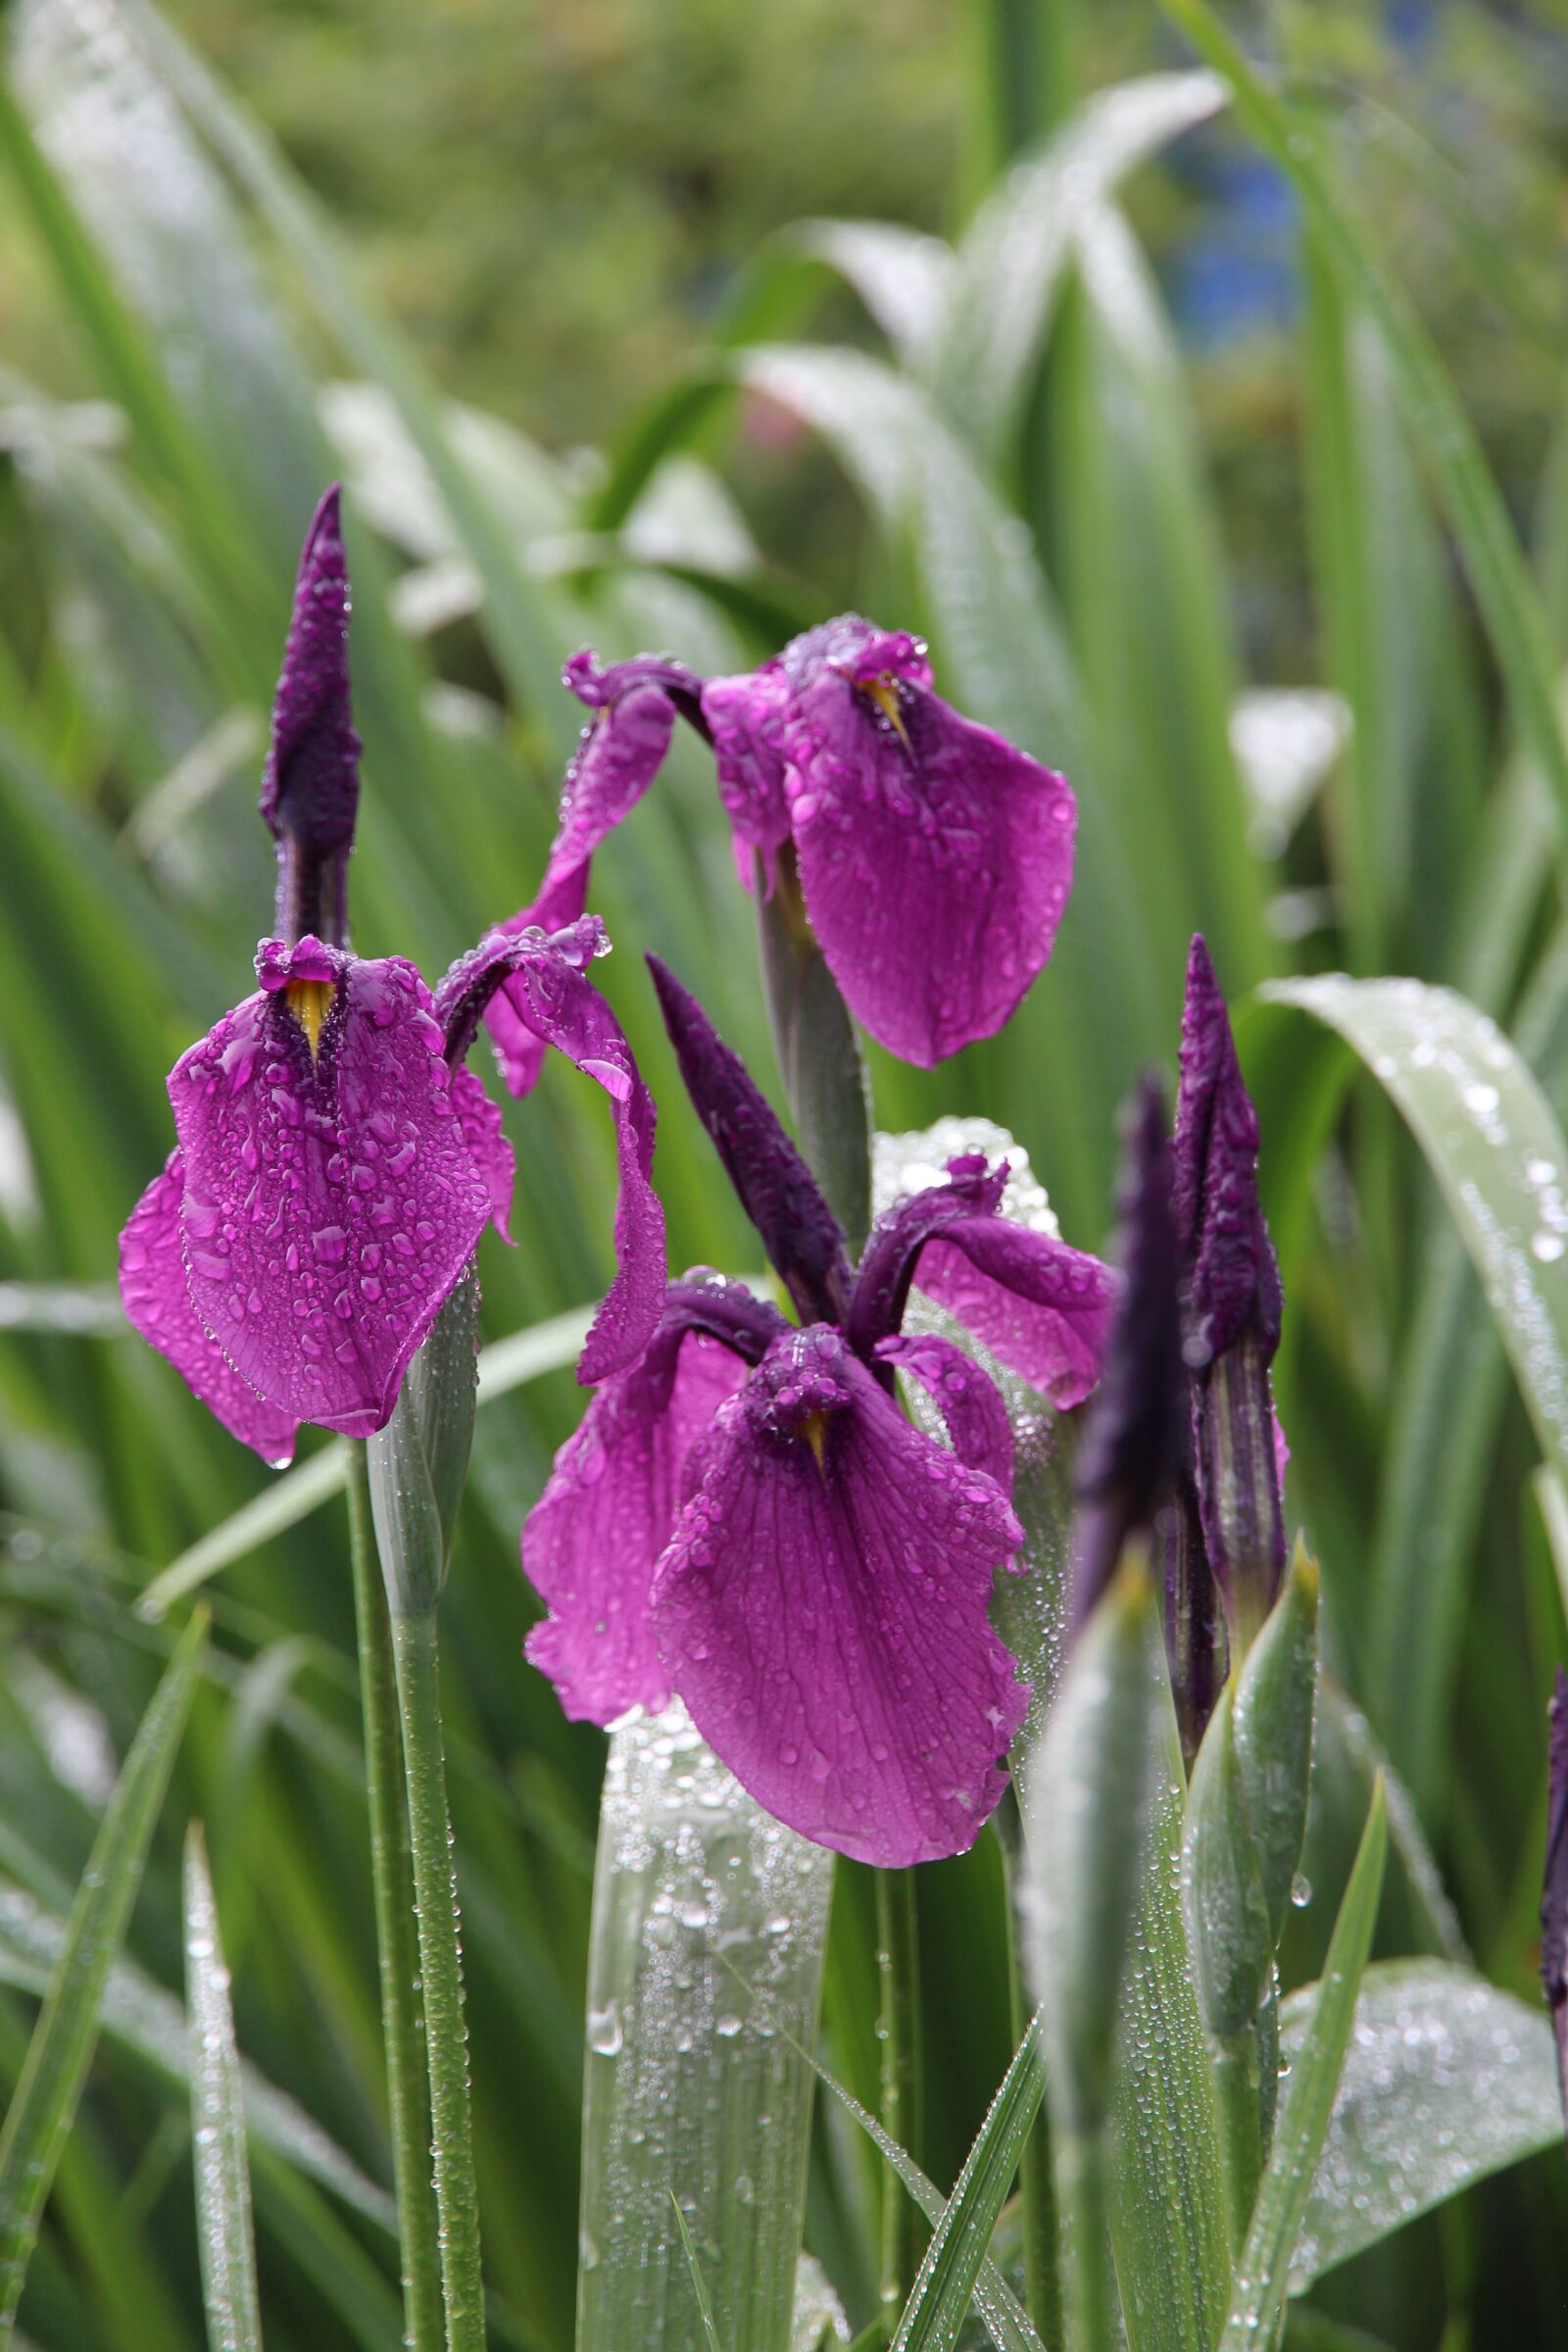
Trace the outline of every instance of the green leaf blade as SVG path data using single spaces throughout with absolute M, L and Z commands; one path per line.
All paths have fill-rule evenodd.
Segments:
M 199 2244 L 210 2352 L 260 2352 L 262 2339 L 247 2152 L 244 2095 L 229 1992 L 229 1979 L 220 1948 L 217 1906 L 200 1823 L 189 1824 L 184 1855 L 184 1914 L 190 2081 Z

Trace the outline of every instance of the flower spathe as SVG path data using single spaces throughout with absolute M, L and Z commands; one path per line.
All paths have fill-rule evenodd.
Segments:
M 970 1158 L 877 1222 L 857 1271 L 806 1166 L 740 1063 L 666 971 L 654 969 L 689 1091 L 804 1322 L 797 1326 L 743 1286 L 701 1271 L 667 1287 L 659 1331 L 643 1358 L 601 1387 L 523 1529 L 522 1561 L 551 1613 L 529 1638 L 528 1655 L 556 1681 L 566 1712 L 607 1724 L 633 1704 L 657 1709 L 677 1691 L 711 1747 L 765 1807 L 808 1837 L 861 1859 L 893 1867 L 966 1849 L 1004 1788 L 1002 1758 L 1028 1703 L 1012 1659 L 987 1620 L 992 1581 L 1022 1540 L 1009 1500 L 1012 1439 L 991 1380 L 951 1343 L 898 1332 L 915 1267 L 924 1286 L 927 1250 L 948 1249 L 1009 1302 L 995 1321 L 1031 1360 L 1058 1366 L 1060 1395 L 1083 1394 L 1077 1363 L 1100 1354 L 1113 1305 L 1114 1280 L 1106 1268 L 1042 1234 L 989 1274 L 974 1266 L 975 1232 L 997 1220 L 1004 1176 Z M 949 1425 L 950 1448 L 914 1428 L 896 1401 L 895 1366 L 927 1386 Z
M 559 827 L 538 896 L 514 922 L 562 923 L 582 910 L 591 855 L 645 794 L 664 757 L 679 714 L 711 744 L 742 882 L 770 891 L 785 855 L 823 958 L 853 1013 L 889 1051 L 925 1067 L 1004 1026 L 1049 958 L 1071 885 L 1077 808 L 1066 780 L 939 698 L 923 644 L 849 613 L 803 634 L 755 671 L 704 680 L 664 655 L 601 665 L 590 652 L 572 657 L 563 680 L 592 713 L 566 776 Z M 510 1031 L 505 996 L 489 1016 L 514 1092 L 525 1092 L 538 1068 L 524 1041 Z

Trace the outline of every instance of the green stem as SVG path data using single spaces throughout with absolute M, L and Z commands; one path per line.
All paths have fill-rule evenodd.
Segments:
M 1112 2352 L 1116 2340 L 1113 2323 L 1115 2293 L 1110 2267 L 1103 2132 L 1076 2135 L 1061 2144 L 1058 2162 L 1058 2184 L 1070 2254 L 1067 2270 L 1068 2344 L 1071 2352 Z
M 1213 2037 L 1214 2077 L 1224 2157 L 1231 2243 L 1238 2254 L 1245 2243 L 1261 2175 L 1262 2163 L 1257 2040 L 1253 2034 L 1243 2034 L 1230 2040 Z
M 816 942 L 805 910 L 793 847 L 787 844 L 776 856 L 773 889 L 764 897 L 760 870 L 758 879 L 759 919 L 765 994 L 778 1064 L 803 1152 L 846 1234 L 852 1254 L 861 1248 L 870 1224 L 870 1099 L 866 1074 L 851 1017 Z
M 433 2166 L 448 2352 L 484 2352 L 485 2325 L 457 1889 L 447 1798 L 439 1705 L 437 1618 L 434 1608 L 416 1614 L 392 1613 L 390 1624 L 404 1748 L 429 2078 Z
M 918 2162 L 922 2126 L 922 2053 L 920 2044 L 918 1937 L 913 1870 L 877 1870 L 875 1884 L 879 2013 L 877 2029 L 881 2051 L 880 2119 L 884 2131 Z M 919 2267 L 922 2228 L 917 2210 L 892 2168 L 885 2168 L 883 2180 L 881 2299 L 885 2310 L 896 2316 Z
M 349 1445 L 347 1484 L 382 2016 L 405 2313 L 405 2342 L 411 2352 L 437 2352 L 443 2337 L 440 2259 L 429 2175 L 429 2106 L 413 1880 L 388 1611 L 374 1549 L 364 1446 Z
M 1026 2308 L 1049 2352 L 1059 2352 L 1064 2340 L 1063 2305 L 1059 2262 L 1059 2234 L 1049 2101 L 1042 2101 L 1019 2161 L 1018 2189 L 1022 2228 Z M 1017 1874 L 1024 1861 L 1017 1799 L 1009 1788 L 994 1819 L 1003 1862 L 1006 1906 L 1010 2037 L 1016 2050 L 1031 2021 L 1020 1965 Z

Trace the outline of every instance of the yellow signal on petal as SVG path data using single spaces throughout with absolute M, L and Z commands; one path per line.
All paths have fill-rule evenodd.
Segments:
M 827 1425 L 827 1414 L 817 1411 L 807 1416 L 800 1426 L 799 1434 L 806 1438 L 810 1446 L 819 1469 L 824 1467 L 824 1453 Z
M 897 682 L 889 673 L 860 682 L 860 690 L 874 702 L 888 719 L 906 751 L 910 749 L 898 693 Z
M 286 1003 L 305 1032 L 314 1061 L 317 1055 L 321 1031 L 332 1007 L 335 992 L 334 983 L 310 980 L 295 980 L 288 983 L 284 992 Z

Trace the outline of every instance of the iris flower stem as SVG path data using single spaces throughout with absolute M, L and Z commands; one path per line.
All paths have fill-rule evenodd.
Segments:
M 792 844 L 778 851 L 771 893 L 759 870 L 758 901 L 763 978 L 776 1056 L 803 1151 L 854 1252 L 862 1247 L 870 1224 L 870 1099 L 866 1073 L 851 1015 L 825 962 L 807 917 Z
M 485 2324 L 458 1904 L 440 1720 L 437 1615 L 434 1607 L 415 1614 L 392 1611 L 390 1625 L 404 1750 L 429 2081 L 433 2168 L 447 2352 L 485 2352 Z
M 1017 2174 L 1022 2224 L 1026 2308 L 1049 2352 L 1059 2352 L 1064 2339 L 1058 2223 L 1049 2104 L 1044 2100 L 1024 2144 Z M 1019 1919 L 1016 1893 L 1017 1874 L 1023 1862 L 1018 1805 L 1009 1788 L 995 1817 L 1006 1895 L 1009 2012 L 1012 2044 L 1018 2048 L 1030 2022 L 1019 1950 Z
M 1115 2341 L 1113 2315 L 1115 2289 L 1111 2279 L 1103 2132 L 1091 2131 L 1064 2141 L 1058 2151 L 1057 2180 L 1071 2255 L 1067 2270 L 1068 2352 L 1111 2352 Z
M 1257 2040 L 1252 2034 L 1244 2034 L 1231 2038 L 1213 2037 L 1214 2077 L 1225 2167 L 1232 2250 L 1239 2252 L 1246 2239 L 1261 2174 L 1262 2161 Z
M 429 2106 L 413 1874 L 389 1615 L 376 1559 L 363 1446 L 350 1445 L 347 1483 L 382 2015 L 405 2312 L 405 2340 L 410 2352 L 438 2352 L 444 2338 L 439 2246 L 429 2174 Z
M 880 2120 L 885 2132 L 918 2160 L 921 2132 L 922 2063 L 917 1922 L 914 1873 L 908 1870 L 877 1870 L 875 1891 L 879 2002 L 877 2031 L 880 2044 Z M 915 2276 L 921 2254 L 919 2214 L 893 2169 L 885 2167 L 883 2180 L 881 2294 L 884 2308 L 897 2314 Z

